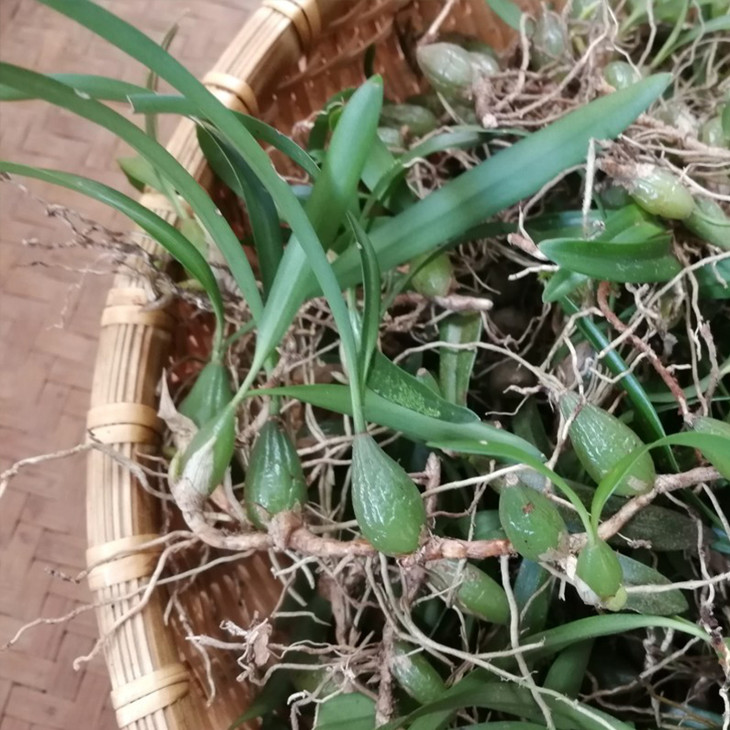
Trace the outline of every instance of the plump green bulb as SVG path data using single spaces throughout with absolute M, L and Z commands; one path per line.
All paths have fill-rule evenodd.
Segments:
M 730 145 L 730 141 L 725 134 L 721 118 L 717 116 L 706 121 L 700 129 L 700 140 L 705 144 L 709 146 L 721 148 L 726 148 Z
M 497 59 L 492 54 L 476 51 L 470 51 L 469 56 L 476 76 L 489 76 L 498 73 L 500 69 Z
M 179 406 L 179 412 L 191 419 L 199 427 L 208 422 L 228 404 L 233 397 L 228 371 L 222 363 L 210 360 L 202 369 L 189 393 Z
M 403 641 L 395 641 L 390 666 L 393 675 L 398 683 L 409 696 L 422 704 L 432 701 L 439 696 L 445 689 L 445 685 L 441 677 L 426 657 L 423 652 L 418 652 L 416 647 Z
M 636 175 L 629 183 L 628 189 L 630 194 L 636 203 L 649 213 L 667 218 L 680 220 L 688 218 L 694 210 L 694 201 L 691 194 L 678 177 L 668 170 L 651 165 L 638 165 L 636 171 Z
M 601 540 L 596 540 L 584 547 L 578 555 L 576 574 L 611 610 L 618 610 L 626 599 L 626 592 L 622 588 L 623 572 L 617 556 L 607 543 Z
M 418 47 L 417 52 L 418 64 L 429 82 L 434 89 L 448 98 L 469 96 L 474 78 L 474 67 L 468 51 L 454 43 L 434 43 Z
M 572 445 L 577 457 L 590 476 L 598 483 L 609 473 L 620 460 L 628 454 L 643 447 L 643 443 L 633 430 L 614 416 L 590 403 L 584 403 L 569 427 L 569 434 Z M 617 495 L 632 496 L 649 492 L 653 486 L 656 474 L 652 458 L 645 452 L 632 466 L 630 470 L 621 480 L 614 491 Z M 576 410 L 580 404 L 580 397 L 575 392 L 566 392 L 559 398 L 559 408 L 564 418 L 568 419 Z
M 408 133 L 417 137 L 424 136 L 438 127 L 438 120 L 434 113 L 424 106 L 408 103 L 388 104 L 383 107 L 380 120 L 382 125 L 399 129 L 406 128 Z
M 429 576 L 435 587 L 446 595 L 456 586 L 454 593 L 454 603 L 460 610 L 490 623 L 505 624 L 509 621 L 510 613 L 508 601 L 502 586 L 489 576 L 471 563 L 448 559 L 444 560 L 434 561 L 427 566 Z
M 537 19 L 532 40 L 531 59 L 533 67 L 538 70 L 558 61 L 565 56 L 568 46 L 568 40 L 567 29 L 561 16 L 554 12 L 545 10 Z
M 521 556 L 536 562 L 558 548 L 566 539 L 568 531 L 563 519 L 554 503 L 541 493 L 527 486 L 519 484 L 511 487 L 503 487 L 500 492 L 499 509 L 500 522 L 507 536 L 514 548 Z
M 422 265 L 422 264 L 431 254 L 423 254 L 411 260 L 410 266 L 415 272 L 411 280 L 414 289 L 425 296 L 444 296 L 448 294 L 454 284 L 453 269 L 448 253 L 444 252 Z
M 352 498 L 355 515 L 362 534 L 376 549 L 388 555 L 399 555 L 411 553 L 417 549 L 426 523 L 426 512 L 419 490 L 407 473 L 399 464 L 386 454 L 368 433 L 359 433 L 353 439 L 352 466 Z
M 628 88 L 630 86 L 641 80 L 641 75 L 638 70 L 628 63 L 624 61 L 613 61 L 606 65 L 603 71 L 603 76 L 606 81 L 617 90 Z
M 235 412 L 229 408 L 224 408 L 198 430 L 188 446 L 181 459 L 182 477 L 197 494 L 209 495 L 223 480 L 232 458 L 235 444 Z
M 730 251 L 730 218 L 716 202 L 708 198 L 696 198 L 693 213 L 682 222 L 691 232 L 706 242 Z
M 307 500 L 307 487 L 300 460 L 293 443 L 282 425 L 275 419 L 270 419 L 260 431 L 251 452 L 245 482 L 244 497 L 246 512 L 253 524 L 260 528 L 266 528 L 272 516 L 285 511 L 300 510 Z

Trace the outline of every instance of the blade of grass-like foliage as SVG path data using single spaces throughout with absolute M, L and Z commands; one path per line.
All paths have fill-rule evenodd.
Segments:
M 532 657 L 537 659 L 549 656 L 575 643 L 589 639 L 622 634 L 642 628 L 664 628 L 699 638 L 706 643 L 711 643 L 711 637 L 705 630 L 688 620 L 663 616 L 631 614 L 605 614 L 576 620 L 569 623 L 529 635 L 521 639 L 522 646 L 541 644 L 538 648 L 524 650 Z
M 706 34 L 730 30 L 730 15 L 724 15 L 713 19 L 693 23 L 693 27 L 688 30 L 677 38 L 675 42 L 667 47 L 662 49 L 662 54 L 657 56 L 660 60 L 655 62 L 657 65 L 670 56 L 677 50 L 685 45 L 692 43 L 699 38 Z M 655 67 L 654 62 L 651 67 Z
M 442 420 L 457 423 L 470 423 L 479 421 L 478 416 L 468 408 L 452 403 L 433 391 L 428 385 L 390 361 L 384 354 L 375 351 L 367 385 L 376 394 L 405 408 Z
M 148 135 L 157 141 L 157 132 L 156 115 L 148 112 L 145 116 L 145 129 Z M 174 24 L 167 32 L 160 43 L 161 48 L 167 52 L 178 30 L 178 25 Z M 158 84 L 159 76 L 152 70 L 148 71 L 145 87 L 149 91 L 156 94 Z
M 316 116 L 307 141 L 307 149 L 312 153 L 322 152 L 326 145 L 327 138 L 331 130 L 336 126 L 337 120 L 345 103 L 350 99 L 355 90 L 353 87 L 347 87 L 336 92 L 328 98 L 323 107 Z
M 623 457 L 601 481 L 595 491 L 591 505 L 591 522 L 594 528 L 597 529 L 606 502 L 613 494 L 617 486 L 640 457 L 657 447 L 676 445 L 697 449 L 703 452 L 730 453 L 730 439 L 705 433 L 698 433 L 688 432 L 667 436 L 632 452 Z
M 645 614 L 670 616 L 684 613 L 688 608 L 688 603 L 681 591 L 677 588 L 656 593 L 637 590 L 628 592 L 628 598 L 623 610 Z M 647 565 L 622 554 L 618 553 L 617 556 L 623 572 L 622 584 L 628 589 L 635 586 L 668 585 L 672 582 L 656 570 Z
M 208 295 L 219 323 L 224 323 L 223 303 L 217 281 L 209 265 L 196 248 L 183 234 L 162 218 L 131 198 L 116 190 L 99 182 L 80 176 L 60 171 L 33 167 L 6 161 L 0 161 L 0 172 L 25 176 L 61 186 L 78 192 L 113 208 L 125 215 L 137 224 L 162 246 L 199 281 Z
M 446 132 L 432 136 L 416 145 L 398 158 L 393 157 L 383 145 L 391 159 L 392 163 L 377 180 L 376 184 L 372 188 L 372 199 L 381 201 L 389 199 L 396 191 L 394 187 L 403 181 L 405 175 L 414 161 L 450 149 L 469 149 L 484 143 L 487 139 L 502 131 L 486 130 L 480 127 L 458 126 Z
M 356 239 L 356 245 L 360 248 L 362 261 L 363 277 L 364 303 L 362 321 L 362 330 L 358 355 L 362 364 L 360 375 L 361 380 L 360 385 L 363 392 L 369 375 L 371 362 L 377 347 L 380 319 L 380 303 L 381 275 L 377 260 L 369 238 L 367 234 L 354 215 L 348 212 L 347 217 Z
M 649 67 L 652 70 L 658 68 L 665 59 L 670 55 L 675 44 L 680 34 L 688 14 L 689 6 L 689 0 L 682 0 L 682 6 L 676 14 L 672 30 L 661 47 L 650 62 Z
M 154 169 L 146 159 L 138 155 L 125 157 L 117 158 L 117 163 L 131 185 L 140 192 L 144 192 L 145 187 L 149 187 L 158 190 L 159 181 Z
M 187 103 L 191 105 L 192 113 L 201 118 L 208 119 L 223 133 L 246 159 L 266 187 L 279 191 L 290 204 L 293 198 L 287 186 L 275 173 L 265 153 L 245 131 L 246 125 L 254 126 L 262 139 L 265 133 L 273 137 L 277 136 L 281 139 L 285 137 L 258 120 L 249 119 L 243 126 L 238 115 L 225 107 L 216 97 L 183 66 L 146 35 L 114 14 L 88 0 L 76 0 L 72 4 L 61 0 L 39 0 L 44 4 L 69 17 L 106 40 L 140 62 L 183 94 Z
M 641 227 L 647 224 L 655 224 L 655 219 L 653 219 L 637 205 L 632 203 L 615 210 L 608 212 L 604 220 L 604 228 L 598 240 L 610 241 L 615 239 L 630 230 L 635 232 L 637 226 L 639 230 L 648 231 L 646 237 L 666 232 L 666 228 L 647 229 Z
M 666 228 L 661 226 L 654 222 L 650 221 L 641 221 L 629 225 L 622 229 L 619 229 L 620 223 L 615 219 L 609 218 L 607 225 L 608 230 L 602 235 L 595 239 L 600 242 L 607 242 L 625 244 L 634 244 L 637 242 L 652 241 L 663 238 L 668 239 L 670 235 Z M 616 229 L 615 232 L 611 229 Z
M 386 271 L 431 249 L 520 200 L 533 194 L 561 172 L 585 159 L 590 138 L 607 139 L 617 136 L 664 91 L 671 78 L 667 73 L 650 77 L 632 86 L 596 100 L 568 114 L 556 122 L 492 156 L 393 218 L 371 233 L 371 239 L 378 255 L 381 270 Z M 344 253 L 335 263 L 335 270 L 342 285 L 349 286 L 357 282 L 359 266 L 356 251 Z M 302 292 L 306 298 L 316 295 L 316 287 L 310 285 Z
M 487 4 L 503 22 L 516 31 L 520 32 L 520 23 L 522 12 L 521 8 L 515 3 L 510 0 L 484 0 Z
M 666 435 L 664 428 L 652 403 L 641 384 L 618 353 L 614 349 L 607 350 L 610 346 L 610 342 L 592 320 L 584 316 L 574 318 L 575 325 L 588 342 L 598 351 L 607 351 L 602 361 L 614 376 L 621 377 L 616 383 L 625 390 L 635 409 L 637 430 L 643 439 L 653 441 Z M 571 316 L 578 315 L 580 311 L 579 307 L 570 299 L 566 297 L 560 300 L 560 304 L 565 313 Z M 671 450 L 667 447 L 662 450 L 664 458 L 672 470 L 678 470 L 678 466 Z
M 623 614 L 608 614 L 584 618 L 550 629 L 523 637 L 521 641 L 523 647 L 530 646 L 536 648 L 524 649 L 527 658 L 534 660 L 547 657 L 577 643 L 596 638 L 621 634 L 643 628 L 664 628 L 697 637 L 709 645 L 712 640 L 709 634 L 693 623 L 682 619 L 658 616 Z M 494 682 L 494 675 L 479 667 L 448 689 L 434 702 L 423 706 L 405 718 L 401 718 L 380 730 L 393 730 L 401 726 L 398 722 L 409 721 L 451 708 L 456 709 L 476 704 L 470 700 L 474 693 L 482 692 L 489 684 L 496 684 L 500 686 L 515 687 L 511 685 Z M 515 664 L 514 657 L 497 661 L 498 666 L 509 668 Z M 460 706 L 454 707 L 454 702 L 463 702 Z
M 460 405 L 466 405 L 467 395 L 477 354 L 476 344 L 481 339 L 482 327 L 481 313 L 453 314 L 443 320 L 439 325 L 439 338 L 442 342 L 460 345 L 474 344 L 473 349 L 455 349 L 442 345 L 439 349 L 439 381 L 440 389 L 446 399 Z
M 553 303 L 572 294 L 577 288 L 589 281 L 590 277 L 570 270 L 561 268 L 552 275 L 545 285 L 542 297 L 543 302 L 549 303 Z
M 418 412 L 388 400 L 368 389 L 364 398 L 364 412 L 368 421 L 403 433 L 413 440 L 423 442 L 434 442 L 438 449 L 440 443 L 468 443 L 480 454 L 542 466 L 541 455 L 532 445 L 508 432 L 478 421 L 464 422 L 451 422 Z M 250 391 L 249 395 L 280 395 L 294 398 L 341 414 L 352 415 L 352 409 L 347 386 L 337 385 L 297 385 Z
M 74 89 L 77 94 L 100 100 L 126 102 L 131 95 L 147 93 L 145 87 L 111 78 L 94 75 L 64 73 L 49 74 L 48 78 L 61 82 Z M 8 85 L 0 84 L 0 101 L 19 101 L 37 98 L 32 92 L 22 89 L 18 89 Z
M 313 226 L 319 236 L 308 236 L 305 229 L 294 227 L 294 235 L 285 252 L 272 287 L 266 309 L 259 323 L 259 329 L 252 368 L 276 346 L 291 322 L 303 300 L 298 296 L 292 296 L 292 292 L 302 291 L 311 268 L 319 280 L 327 285 L 325 292 L 340 333 L 347 371 L 354 382 L 353 397 L 359 398 L 359 372 L 354 335 L 340 288 L 326 254 L 326 249 L 332 242 L 355 199 L 357 189 L 371 143 L 375 137 L 383 95 L 382 80 L 378 77 L 366 82 L 354 93 L 345 107 L 333 134 L 320 172 L 314 184 L 306 208 L 309 219 L 304 216 L 308 226 Z M 358 408 L 354 408 L 353 418 L 359 419 Z
M 274 201 L 242 157 L 228 145 L 202 127 L 198 127 L 198 139 L 201 149 L 214 172 L 227 184 L 230 189 L 245 201 L 247 211 L 258 259 L 265 296 L 270 292 L 284 249 L 283 235 Z
M 298 165 L 314 179 L 319 171 L 318 166 L 311 156 L 291 139 L 266 123 L 249 115 L 238 112 L 231 112 L 251 135 L 281 152 Z M 133 113 L 166 113 L 208 119 L 194 104 L 184 96 L 159 94 L 139 93 L 130 96 L 128 100 L 132 106 Z
M 192 229 L 197 226 L 195 220 L 188 217 L 180 202 L 173 186 L 159 171 L 152 166 L 153 174 L 156 180 L 156 184 L 152 186 L 163 193 L 170 202 L 178 217 L 184 222 L 187 227 Z M 144 124 L 146 133 L 152 139 L 158 142 L 157 125 L 157 118 L 155 114 L 149 113 L 144 116 Z M 166 33 L 160 44 L 161 48 L 167 51 L 177 32 L 178 27 L 175 23 Z M 147 76 L 145 87 L 152 93 L 156 93 L 159 79 L 155 71 L 149 70 Z M 202 237 L 201 231 L 198 237 Z
M 624 283 L 641 283 L 669 281 L 681 271 L 681 265 L 671 253 L 671 237 L 663 236 L 632 242 L 607 242 L 565 238 L 550 239 L 539 244 L 539 248 L 547 258 L 568 270 L 598 279 Z
M 699 638 L 707 644 L 712 644 L 712 637 L 703 629 L 692 622 L 681 618 L 638 614 L 605 614 L 579 619 L 559 626 L 522 637 L 521 642 L 523 647 L 535 647 L 523 649 L 526 657 L 533 661 L 545 658 L 577 643 L 606 636 L 620 635 L 643 628 L 663 628 Z M 466 690 L 481 686 L 486 681 L 493 681 L 493 675 L 480 668 L 473 671 L 446 691 L 442 697 L 457 695 Z M 509 668 L 515 665 L 515 659 L 511 657 L 497 661 L 498 667 Z M 436 707 L 437 703 L 424 706 L 408 718 L 429 712 L 430 708 Z
M 473 730 L 545 730 L 545 725 L 537 725 L 533 722 L 516 722 L 513 720 L 509 720 L 505 722 L 498 721 L 496 722 L 480 722 L 475 725 L 460 725 L 459 728 L 464 728 L 469 727 Z
M 611 138 L 617 135 L 663 92 L 672 77 L 663 75 L 651 77 L 576 110 L 557 122 L 496 155 L 398 216 L 380 229 L 372 238 L 374 247 L 381 257 L 381 269 L 388 269 L 457 235 L 486 217 L 534 192 L 560 172 L 585 158 L 590 138 Z M 286 184 L 274 172 L 266 155 L 225 107 L 183 67 L 142 33 L 104 9 L 85 0 L 69 3 L 62 0 L 41 0 L 47 5 L 72 18 L 147 65 L 195 104 L 200 114 L 210 119 L 241 153 L 275 199 L 301 245 L 306 247 L 312 264 L 317 262 L 318 286 L 311 286 L 304 271 L 293 271 L 300 278 L 277 303 L 283 312 L 273 333 L 282 332 L 281 320 L 287 320 L 284 330 L 302 301 L 321 287 L 328 299 L 339 327 L 344 349 L 349 357 L 355 350 L 346 309 L 327 261 L 306 215 Z M 347 252 L 337 262 L 341 286 L 357 282 L 356 252 Z M 255 355 L 252 372 L 241 390 L 250 384 L 276 338 L 270 338 Z
M 396 165 L 396 159 L 377 135 L 373 141 L 370 155 L 362 171 L 362 180 L 365 186 L 371 191 L 373 200 L 377 200 L 385 207 L 394 212 L 400 212 L 414 203 L 416 198 L 402 177 L 386 185 L 382 182 Z
M 487 217 L 533 193 L 563 170 L 585 158 L 590 138 L 612 138 L 624 130 L 665 88 L 669 80 L 668 75 L 657 75 L 593 102 L 567 115 L 557 122 L 495 155 L 389 221 L 371 233 L 371 240 L 378 256 L 381 270 L 385 271 L 451 238 L 455 238 Z M 286 300 L 282 300 L 282 321 L 291 316 L 305 299 L 318 294 L 318 286 L 297 268 L 291 267 L 286 271 L 289 282 L 297 276 L 297 284 L 288 288 Z M 360 262 L 356 251 L 352 250 L 343 254 L 335 263 L 334 267 L 341 287 L 351 286 L 359 282 Z
M 27 91 L 37 97 L 68 110 L 107 129 L 125 141 L 147 159 L 160 172 L 168 179 L 186 200 L 226 257 L 234 277 L 255 316 L 261 313 L 261 300 L 254 275 L 235 235 L 207 194 L 177 160 L 163 147 L 149 137 L 133 123 L 94 99 L 80 97 L 71 87 L 28 70 L 5 63 L 0 63 L 0 82 Z M 66 6 L 76 6 L 75 2 Z M 162 53 L 162 49 L 153 44 Z
M 554 690 L 567 697 L 575 698 L 579 696 L 581 686 L 584 680 L 593 645 L 592 639 L 567 647 L 556 657 L 549 669 L 543 683 L 544 687 Z
M 552 238 L 565 237 L 579 237 L 587 234 L 598 233 L 604 230 L 602 226 L 606 224 L 606 216 L 598 210 L 590 210 L 585 218 L 582 211 L 568 210 L 557 213 L 549 213 L 526 220 L 524 224 L 527 232 L 536 243 Z
M 315 725 L 315 730 L 371 730 L 375 725 L 375 702 L 371 698 L 356 692 L 336 695 L 322 703 L 318 707 Z
M 354 337 L 347 309 L 335 276 L 313 226 L 300 204 L 284 180 L 277 174 L 265 152 L 232 113 L 184 67 L 139 30 L 103 8 L 87 0 L 77 0 L 71 4 L 63 0 L 40 0 L 45 4 L 79 23 L 104 38 L 154 71 L 190 100 L 201 117 L 209 119 L 243 157 L 274 199 L 284 219 L 289 223 L 296 238 L 287 249 L 295 263 L 308 261 L 320 287 L 329 302 L 339 333 L 349 372 L 357 382 L 358 367 Z M 302 299 L 288 294 L 285 298 L 275 292 L 278 275 L 267 303 L 268 316 L 260 325 L 255 351 L 248 375 L 230 406 L 233 410 L 243 397 L 291 321 Z M 371 80 L 359 89 L 360 97 L 367 95 L 370 105 L 361 116 L 361 122 L 373 114 L 378 115 L 382 99 L 382 79 Z M 336 204 L 340 197 L 346 197 L 341 178 L 333 178 L 330 186 L 334 195 L 316 198 L 316 185 L 307 206 L 315 211 Z M 342 142 L 342 153 L 348 152 L 345 174 L 353 172 L 352 156 L 359 146 L 351 143 L 357 139 L 360 147 L 367 146 L 369 138 L 366 126 L 349 139 L 349 148 Z M 307 270 L 299 264 L 295 269 L 287 272 L 286 285 L 291 292 Z M 255 316 L 260 313 L 260 296 L 257 289 L 250 296 L 250 305 Z M 324 229 L 335 232 L 341 217 L 333 223 L 332 207 L 326 211 L 330 218 L 323 222 Z M 359 425 L 359 388 L 351 389 L 357 428 Z M 286 254 L 278 271 L 280 276 L 287 260 Z M 297 300 L 295 306 L 287 305 L 292 299 Z M 246 261 L 247 272 L 254 278 Z
M 529 659 L 539 659 L 550 656 L 576 643 L 606 636 L 612 636 L 644 628 L 664 628 L 697 637 L 707 644 L 711 644 L 712 638 L 706 631 L 690 621 L 664 616 L 652 616 L 632 614 L 606 614 L 598 616 L 591 616 L 523 637 L 521 643 L 523 647 L 536 647 L 523 650 Z M 410 721 L 433 712 L 451 708 L 451 699 L 472 691 L 477 692 L 483 691 L 486 682 L 493 682 L 493 675 L 483 669 L 476 669 L 451 687 L 435 702 L 421 707 L 406 719 Z M 512 667 L 515 662 L 514 657 L 497 661 L 500 667 Z M 380 730 L 394 730 L 399 727 L 398 720 L 386 726 Z M 475 703 L 464 702 L 464 707 Z
M 415 724 L 417 720 L 450 710 L 455 711 L 470 707 L 479 707 L 507 714 L 530 721 L 544 722 L 543 714 L 528 688 L 509 682 L 497 682 L 486 679 L 484 672 L 478 670 L 470 673 L 463 679 L 443 692 L 440 697 L 406 716 L 380 726 L 380 730 L 397 730 L 403 727 L 422 727 Z M 548 689 L 544 689 L 540 694 L 549 709 L 558 730 L 632 730 L 632 726 L 618 720 L 613 716 Z

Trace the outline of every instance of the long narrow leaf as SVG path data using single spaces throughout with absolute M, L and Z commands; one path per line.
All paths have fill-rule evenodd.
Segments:
M 100 100 L 126 102 L 131 95 L 138 94 L 148 94 L 146 87 L 103 76 L 66 73 L 58 74 L 49 74 L 48 78 L 58 81 L 74 89 L 77 94 Z M 0 88 L 0 101 L 19 101 L 37 98 L 33 93 L 25 89 L 18 89 L 14 87 L 2 84 Z
M 374 198 L 378 200 L 386 200 L 399 192 L 395 186 L 403 183 L 403 179 L 415 160 L 450 149 L 469 149 L 484 143 L 496 134 L 494 130 L 486 130 L 480 127 L 461 127 L 430 137 L 416 145 L 396 159 L 383 147 L 391 158 L 392 162 L 377 179 L 376 183 L 371 188 Z M 402 205 L 396 210 L 402 210 L 409 206 Z M 401 200 L 402 195 L 395 200 Z
M 117 158 L 117 163 L 131 185 L 140 192 L 144 192 L 146 186 L 159 191 L 159 181 L 158 176 L 151 164 L 144 158 L 139 155 Z
M 386 271 L 460 234 L 503 209 L 534 193 L 561 172 L 585 159 L 590 138 L 606 139 L 617 136 L 664 91 L 671 78 L 667 73 L 650 77 L 629 87 L 597 100 L 567 115 L 560 120 L 495 155 L 393 218 L 371 234 L 371 240 L 378 256 L 381 270 Z M 350 287 L 359 282 L 360 264 L 357 252 L 352 250 L 343 254 L 335 263 L 335 272 L 342 287 Z M 311 281 L 304 286 L 290 287 L 288 296 L 293 302 L 286 302 L 285 311 L 293 313 L 304 300 L 319 293 L 319 286 Z M 289 270 L 287 275 L 300 274 L 299 270 Z M 56 5 L 60 0 L 42 0 Z
M 0 63 L 0 83 L 27 91 L 34 96 L 66 109 L 107 129 L 128 143 L 151 162 L 157 170 L 165 176 L 188 202 L 221 250 L 229 263 L 232 272 L 255 317 L 261 313 L 261 300 L 253 273 L 235 235 L 210 198 L 179 162 L 163 147 L 150 138 L 129 120 L 94 99 L 81 97 L 66 85 L 33 72 L 7 63 Z M 154 42 L 159 52 L 164 53 Z M 66 6 L 76 6 L 75 2 Z
M 153 188 L 161 191 L 170 202 L 178 217 L 189 227 L 193 228 L 199 225 L 192 219 L 188 218 L 171 183 L 156 168 L 152 167 L 154 177 L 156 181 Z M 157 116 L 151 113 L 145 115 L 145 131 L 151 139 L 158 141 L 157 124 Z M 160 44 L 164 50 L 168 50 L 178 30 L 178 26 L 174 24 L 166 33 Z M 156 93 L 159 79 L 153 70 L 148 71 L 145 87 L 152 93 Z
M 438 395 L 427 385 L 392 362 L 380 352 L 375 352 L 367 384 L 372 391 L 385 399 L 411 410 L 445 421 L 456 423 L 470 423 L 479 421 L 478 416 L 468 408 L 453 403 Z
M 709 644 L 712 638 L 701 628 L 692 622 L 683 619 L 660 616 L 625 614 L 605 614 L 576 620 L 560 626 L 527 636 L 521 639 L 523 646 L 539 644 L 537 648 L 527 650 L 532 658 L 538 659 L 555 653 L 575 643 L 589 639 L 622 634 L 641 628 L 664 628 L 697 637 Z
M 681 266 L 676 258 L 670 253 L 671 240 L 668 235 L 646 240 L 637 240 L 633 242 L 608 242 L 563 238 L 550 239 L 539 244 L 539 248 L 547 258 L 565 269 L 595 278 L 624 283 L 640 283 L 669 281 L 681 271 Z
M 233 112 L 241 124 L 257 139 L 273 147 L 284 154 L 314 179 L 320 170 L 311 156 L 291 139 L 266 123 L 251 116 L 238 112 Z M 130 96 L 128 100 L 132 106 L 133 112 L 142 113 L 163 113 L 176 114 L 207 119 L 193 103 L 183 96 L 177 95 L 139 93 Z
M 254 240 L 265 296 L 270 291 L 284 250 L 283 235 L 274 201 L 242 157 L 226 143 L 199 126 L 198 131 L 198 141 L 205 156 L 212 169 L 228 186 L 231 190 L 244 200 Z
M 209 119 L 244 158 L 275 200 L 282 216 L 290 225 L 298 243 L 292 242 L 286 251 L 294 250 L 301 261 L 308 261 L 317 278 L 317 286 L 326 296 L 337 324 L 344 352 L 354 360 L 356 350 L 353 333 L 341 290 L 312 224 L 287 184 L 275 171 L 267 155 L 233 114 L 183 66 L 140 31 L 100 6 L 86 0 L 80 0 L 70 3 L 65 0 L 40 0 L 45 4 L 81 24 L 138 60 L 159 75 L 190 100 L 200 117 Z M 280 313 L 275 317 L 271 307 L 266 327 L 261 326 L 247 382 L 251 382 L 293 317 L 303 298 L 299 291 L 301 284 L 291 286 L 307 273 L 300 264 L 294 271 L 289 270 L 286 281 L 287 299 L 283 299 L 272 290 L 267 307 L 273 304 Z M 257 299 L 254 314 L 259 315 L 260 297 L 256 289 Z M 348 363 L 351 373 L 357 373 L 357 362 Z M 286 254 L 278 271 L 281 276 L 287 258 Z M 292 299 L 296 302 L 293 307 L 287 304 Z M 382 81 L 379 89 L 382 101 Z M 242 386 L 240 398 L 246 390 Z
M 510 0 L 485 0 L 489 6 L 501 20 L 514 30 L 519 32 L 522 12 L 521 8 L 515 3 Z
M 112 207 L 132 220 L 162 246 L 199 281 L 207 293 L 219 322 L 223 322 L 223 304 L 217 282 L 209 265 L 191 242 L 179 231 L 162 218 L 133 199 L 102 183 L 80 176 L 60 171 L 33 167 L 6 161 L 0 161 L 0 172 L 21 175 L 64 187 L 73 190 Z
M 693 27 L 688 30 L 679 37 L 674 44 L 665 51 L 664 56 L 665 58 L 670 56 L 678 49 L 692 42 L 706 34 L 715 32 L 730 31 L 730 15 L 724 15 L 713 19 L 705 21 L 693 23 Z
M 370 369 L 370 364 L 377 346 L 380 318 L 380 304 L 381 274 L 373 248 L 368 235 L 354 215 L 348 213 L 348 222 L 352 229 L 361 254 L 363 273 L 364 304 L 362 322 L 363 322 L 361 339 L 358 353 L 362 364 L 361 374 L 361 386 L 364 390 Z
M 362 180 L 365 186 L 371 191 L 373 200 L 377 200 L 389 210 L 397 213 L 415 203 L 416 197 L 402 177 L 389 182 L 385 179 L 397 166 L 396 159 L 380 138 L 375 136 L 371 150 L 362 173 Z
M 327 281 L 326 295 L 339 330 L 346 358 L 355 358 L 356 348 L 346 306 L 340 294 L 340 286 L 324 251 L 333 240 L 355 198 L 363 167 L 367 158 L 370 141 L 375 137 L 383 93 L 382 80 L 378 78 L 368 81 L 355 92 L 345 107 L 331 140 L 322 168 L 314 184 L 306 208 L 311 224 L 320 236 L 309 236 L 306 231 L 294 229 L 295 236 L 288 245 L 274 281 L 265 313 L 260 322 L 256 352 L 262 356 L 275 346 L 290 324 L 303 300 L 301 293 L 311 277 L 307 276 L 310 267 L 319 281 Z M 346 363 L 348 374 L 357 382 L 358 364 L 354 361 Z M 280 196 L 277 200 L 281 210 L 282 200 Z M 296 207 L 302 211 L 297 201 Z
M 380 726 L 380 730 L 397 730 L 403 727 L 414 727 L 415 720 L 450 710 L 455 711 L 468 707 L 480 707 L 533 721 L 544 722 L 543 712 L 538 706 L 528 688 L 514 683 L 489 681 L 483 672 L 473 672 L 442 693 L 440 697 L 406 716 Z M 559 729 L 564 730 L 605 730 L 608 726 L 614 730 L 632 730 L 632 726 L 604 712 L 546 689 L 542 697 Z
M 368 421 L 402 432 L 414 441 L 451 444 L 469 442 L 478 453 L 511 460 L 522 461 L 527 464 L 542 466 L 541 455 L 532 445 L 509 432 L 479 421 L 463 422 L 451 422 L 418 412 L 388 400 L 369 389 L 365 392 L 364 405 L 365 415 Z M 280 395 L 294 398 L 341 414 L 352 415 L 352 409 L 346 385 L 300 385 L 250 391 L 250 395 Z
M 384 272 L 436 246 L 537 191 L 564 170 L 583 161 L 586 157 L 590 139 L 609 139 L 618 135 L 664 91 L 671 79 L 669 74 L 661 74 L 650 77 L 627 88 L 596 100 L 568 114 L 556 122 L 492 156 L 390 220 L 370 235 Z M 345 287 L 357 282 L 359 265 L 356 252 L 350 251 L 342 255 L 335 264 L 336 274 Z M 316 287 L 310 287 L 305 293 L 307 297 L 316 295 Z

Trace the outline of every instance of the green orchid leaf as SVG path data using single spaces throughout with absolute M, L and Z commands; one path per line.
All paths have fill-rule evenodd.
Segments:
M 579 240 L 566 238 L 543 241 L 539 246 L 540 250 L 549 260 L 570 271 L 597 279 L 623 283 L 640 283 L 669 281 L 681 271 L 681 264 L 671 253 L 671 239 L 668 235 L 650 239 L 627 242 L 610 242 Z
M 664 616 L 678 615 L 684 613 L 689 607 L 688 603 L 681 591 L 677 589 L 655 593 L 634 591 L 629 589 L 639 586 L 669 585 L 671 581 L 654 569 L 642 563 L 627 556 L 616 553 L 623 572 L 623 585 L 628 589 L 628 597 L 624 610 L 636 611 L 637 613 Z

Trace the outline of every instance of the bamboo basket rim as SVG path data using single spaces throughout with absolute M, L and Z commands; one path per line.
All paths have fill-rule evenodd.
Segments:
M 181 730 L 214 727 L 197 694 L 191 690 L 195 682 L 164 619 L 165 606 L 157 591 L 138 612 L 131 596 L 142 594 L 168 550 L 156 516 L 154 499 L 126 466 L 154 453 L 163 436 L 163 424 L 157 414 L 157 387 L 176 327 L 174 317 L 163 309 L 148 309 L 148 296 L 143 279 L 118 273 L 108 293 L 100 324 L 100 336 L 87 421 L 88 436 L 104 446 L 103 450 L 90 450 L 87 462 L 87 551 L 88 581 L 94 597 L 100 634 L 112 631 L 103 648 L 112 686 L 111 699 L 119 726 L 145 730 Z M 367 42 L 390 34 L 395 14 L 412 6 L 422 14 L 440 4 L 432 0 L 263 0 L 214 66 L 201 80 L 227 108 L 257 116 L 271 104 L 271 92 L 275 87 L 284 103 L 294 87 L 319 83 L 340 66 L 360 57 L 366 46 L 362 44 L 311 66 L 301 62 L 317 44 L 334 37 L 353 24 L 373 23 L 376 32 Z M 166 147 L 207 190 L 213 182 L 197 144 L 194 121 L 182 119 Z M 477 22 L 492 32 L 495 46 L 504 45 L 505 29 L 482 0 L 458 0 L 464 8 L 479 7 Z M 272 604 L 271 574 L 263 562 L 250 568 L 260 585 L 262 611 Z M 166 199 L 157 193 L 145 192 L 139 201 L 169 221 L 178 222 Z M 160 250 L 151 242 L 142 245 L 159 256 Z M 123 464 L 111 456 L 109 448 L 121 454 Z M 121 627 L 119 618 L 131 614 Z

